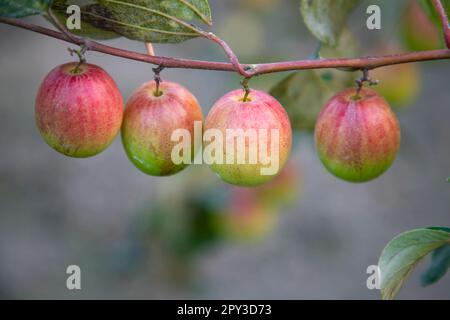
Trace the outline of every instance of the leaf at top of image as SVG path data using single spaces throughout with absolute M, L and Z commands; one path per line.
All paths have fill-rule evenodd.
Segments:
M 113 25 L 97 17 L 106 17 L 110 16 L 106 8 L 103 7 L 93 1 L 79 0 L 54 0 L 51 8 L 57 19 L 64 25 L 71 14 L 67 12 L 67 8 L 72 5 L 78 5 L 80 9 L 81 19 L 81 28 L 70 30 L 70 32 L 78 36 L 91 38 L 97 40 L 107 40 L 121 37 L 121 35 L 113 31 Z
M 41 14 L 45 12 L 51 4 L 52 0 L 2 0 L 0 4 L 0 17 L 20 18 L 28 16 Z
M 69 5 L 78 5 L 81 10 L 81 30 L 71 30 L 74 34 L 95 39 L 109 39 L 123 36 L 133 40 L 156 43 L 176 43 L 200 36 L 199 29 L 190 23 L 195 20 L 201 21 L 208 25 L 212 24 L 211 12 L 208 0 L 55 0 L 52 8 L 62 23 L 70 16 L 66 11 Z
M 300 0 L 300 12 L 307 27 L 314 36 L 323 43 L 334 47 L 337 43 L 337 40 L 339 36 L 346 24 L 347 18 L 349 14 L 361 0 Z
M 201 35 L 198 28 L 189 23 L 193 20 L 200 20 L 210 25 L 211 23 L 211 11 L 207 0 L 136 0 L 132 1 L 128 0 L 99 0 L 98 3 L 107 10 L 109 16 L 105 17 L 89 15 L 103 21 L 106 24 L 111 25 L 114 31 L 128 38 L 145 42 L 162 43 L 176 43 L 197 37 Z
M 410 275 L 419 261 L 432 251 L 449 243 L 450 241 L 450 233 L 440 228 L 425 228 L 407 231 L 401 234 L 392 239 L 383 250 L 378 263 L 380 270 L 380 290 L 383 299 L 387 300 L 394 299 L 396 295 Z

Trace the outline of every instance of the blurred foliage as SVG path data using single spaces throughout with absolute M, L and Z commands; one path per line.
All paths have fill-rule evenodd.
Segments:
M 270 92 L 274 97 L 278 99 L 285 108 L 289 116 L 293 128 L 299 130 L 304 130 L 310 132 L 314 130 L 315 123 L 320 111 L 329 99 L 344 88 L 354 85 L 356 74 L 352 72 L 329 69 L 324 70 L 320 69 L 314 70 L 306 70 L 293 73 L 274 86 Z M 320 46 L 318 52 L 315 54 L 316 58 L 328 58 L 351 57 L 357 56 L 359 51 L 356 40 L 349 29 L 345 29 L 339 37 L 339 45 L 335 47 L 326 46 L 324 45 Z
M 311 32 L 318 40 L 327 45 L 334 46 L 338 44 L 340 35 L 346 24 L 348 15 L 356 6 L 361 1 L 357 0 L 322 0 L 316 1 L 304 0 L 300 0 L 300 11 L 306 25 Z
M 370 74 L 371 78 L 379 81 L 378 85 L 372 87 L 381 94 L 389 103 L 393 109 L 399 111 L 405 109 L 413 103 L 419 94 L 421 85 L 421 77 L 419 67 L 417 64 L 402 64 L 380 68 L 371 71 Z M 392 43 L 376 49 L 375 55 L 386 55 L 395 52 L 400 52 L 403 50 L 398 44 Z
M 276 178 L 264 186 L 253 188 L 243 188 L 224 184 L 214 177 L 208 170 L 192 168 L 192 172 L 184 179 L 177 180 L 177 190 L 161 191 L 157 201 L 145 208 L 138 221 L 132 225 L 133 229 L 130 233 L 140 245 L 129 247 L 155 252 L 165 261 L 164 265 L 171 265 L 167 270 L 169 276 L 175 280 L 188 280 L 191 266 L 199 254 L 217 246 L 229 243 L 254 243 L 262 240 L 274 230 L 280 211 L 298 199 L 300 192 L 301 176 L 296 164 L 291 160 Z M 174 191 L 179 196 L 173 197 Z
M 20 18 L 33 15 L 43 14 L 48 8 L 52 1 L 50 0 L 2 0 L 0 4 L 0 17 Z

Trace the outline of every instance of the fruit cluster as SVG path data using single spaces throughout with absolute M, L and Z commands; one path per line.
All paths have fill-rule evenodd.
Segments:
M 179 84 L 168 82 L 151 81 L 144 84 L 133 93 L 126 104 L 124 112 L 122 95 L 113 79 L 101 67 L 86 63 L 67 63 L 52 70 L 45 78 L 39 90 L 36 100 L 36 123 L 43 138 L 51 147 L 65 155 L 78 158 L 94 156 L 107 148 L 121 129 L 123 146 L 131 162 L 141 171 L 154 176 L 168 176 L 183 170 L 188 164 L 172 161 L 178 143 L 173 137 L 173 132 L 181 130 L 191 137 L 195 135 L 195 122 L 204 123 L 200 106 L 193 94 Z M 288 159 L 292 142 L 292 132 L 289 119 L 284 109 L 278 101 L 267 93 L 256 90 L 236 90 L 225 95 L 215 103 L 205 120 L 200 147 L 195 139 L 189 139 L 189 150 L 183 149 L 183 157 L 193 161 L 200 148 L 221 145 L 210 154 L 211 158 L 223 160 L 210 163 L 211 169 L 226 182 L 242 186 L 258 186 L 274 178 L 282 169 Z M 356 182 L 368 181 L 382 174 L 392 163 L 400 145 L 400 129 L 396 117 L 385 100 L 373 90 L 364 88 L 346 89 L 330 99 L 318 117 L 315 130 L 316 147 L 322 162 L 331 173 L 345 180 Z M 252 157 L 252 138 L 258 142 L 257 151 L 266 157 L 256 157 L 253 162 L 244 162 Z M 270 174 L 263 174 L 268 164 L 267 160 L 275 155 L 277 166 Z M 206 136 L 207 131 L 213 131 L 225 137 L 224 141 L 217 141 L 218 134 Z M 237 135 L 228 136 L 229 130 L 234 130 Z M 269 131 L 275 131 L 277 135 L 262 134 Z M 257 134 L 253 137 L 247 133 L 251 130 Z M 241 146 L 234 141 L 243 138 Z M 232 147 L 230 160 L 230 150 L 223 145 Z

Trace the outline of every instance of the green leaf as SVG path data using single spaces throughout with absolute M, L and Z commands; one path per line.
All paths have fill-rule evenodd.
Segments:
M 345 72 L 337 70 L 322 69 L 301 71 L 291 74 L 273 87 L 270 92 L 283 106 L 286 110 L 290 118 L 292 127 L 297 130 L 305 130 L 309 132 L 314 130 L 316 120 L 321 110 L 328 100 L 338 92 L 347 87 L 354 85 L 355 74 L 351 72 Z M 322 45 L 319 52 L 314 55 L 323 58 L 335 58 L 356 56 L 358 53 L 357 43 L 351 32 L 346 28 L 339 38 L 338 45 L 333 48 L 329 46 Z
M 380 274 L 381 280 L 380 284 L 381 294 L 383 299 L 393 299 L 411 273 L 418 262 L 430 252 L 450 242 L 450 233 L 442 230 L 426 228 L 408 231 L 397 236 L 386 245 L 379 259 L 378 265 L 380 269 Z
M 324 44 L 335 46 L 339 36 L 346 24 L 346 21 L 349 14 L 356 6 L 359 2 L 359 0 L 300 0 L 300 11 L 306 25 L 313 35 Z
M 197 37 L 202 34 L 199 28 L 190 23 L 194 20 L 199 20 L 209 25 L 212 25 L 211 12 L 208 0 L 93 0 L 89 1 L 83 0 L 72 0 L 66 1 L 58 0 L 61 4 L 55 7 L 61 15 L 66 15 L 65 11 L 68 5 L 73 4 L 79 5 L 81 9 L 82 29 L 73 33 L 97 38 L 110 38 L 121 35 L 134 40 L 156 43 L 176 43 Z
M 429 227 L 426 229 L 435 230 L 439 230 L 444 231 L 450 233 L 450 228 L 446 227 Z
M 447 271 L 450 267 L 450 245 L 444 245 L 434 250 L 431 257 L 431 263 L 428 267 L 426 271 L 421 275 L 421 285 L 426 286 L 430 285 L 436 282 L 445 275 Z
M 113 31 L 113 26 L 97 18 L 99 16 L 110 16 L 107 9 L 91 1 L 69 0 L 54 0 L 51 8 L 59 21 L 65 26 L 68 17 L 67 8 L 71 5 L 79 5 L 82 19 L 81 24 L 81 29 L 70 30 L 70 32 L 78 36 L 99 40 L 106 40 L 121 37 L 121 35 Z
M 208 2 L 207 0 L 193 0 L 189 1 L 171 0 L 140 0 L 136 1 L 114 0 L 100 0 L 99 3 L 108 10 L 111 16 L 105 17 L 95 17 L 112 25 L 114 31 L 128 38 L 145 42 L 162 43 L 176 43 L 197 37 L 201 34 L 198 28 L 187 22 L 197 18 L 210 23 L 211 14 Z
M 41 14 L 45 12 L 51 4 L 52 0 L 2 0 L 0 6 L 0 16 L 3 17 L 16 18 L 20 18 L 28 16 Z

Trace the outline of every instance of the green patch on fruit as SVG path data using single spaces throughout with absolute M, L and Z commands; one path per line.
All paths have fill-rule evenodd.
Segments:
M 346 181 L 358 183 L 359 182 L 366 182 L 374 179 L 378 177 L 388 170 L 392 164 L 395 158 L 390 158 L 383 161 L 373 162 L 366 162 L 361 166 L 352 166 L 344 163 L 338 160 L 334 160 L 329 158 L 325 155 L 319 151 L 319 157 L 321 161 L 330 173 L 331 173 L 337 177 L 346 180 Z

